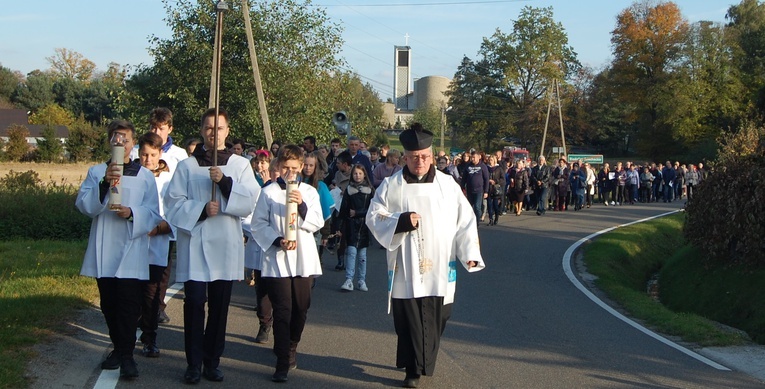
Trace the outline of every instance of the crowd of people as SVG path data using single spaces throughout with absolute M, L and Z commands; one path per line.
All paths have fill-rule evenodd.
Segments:
M 101 364 L 101 369 L 119 369 L 122 379 L 134 379 L 140 375 L 133 354 L 139 328 L 144 357 L 159 358 L 158 325 L 171 321 L 164 311 L 164 297 L 170 276 L 172 252 L 175 247 L 175 281 L 184 283 L 183 324 L 187 367 L 182 379 L 188 384 L 225 379 L 219 365 L 224 351 L 227 319 L 233 283 L 247 277 L 256 290 L 259 331 L 254 341 L 267 344 L 272 332 L 276 362 L 273 382 L 287 382 L 289 371 L 297 367 L 297 349 L 304 329 L 316 277 L 322 275 L 322 256 L 326 251 L 337 256 L 336 270 L 346 272 L 340 291 L 366 291 L 367 250 L 375 240 L 388 255 L 388 304 L 398 339 L 396 366 L 405 369 L 404 387 L 417 387 L 421 375 L 433 375 L 440 337 L 452 310 L 457 262 L 469 272 L 484 269 L 476 228 L 482 201 L 487 198 L 489 186 L 506 193 L 506 178 L 474 157 L 472 170 L 458 169 L 442 154 L 434 161 L 431 133 L 417 124 L 400 134 L 403 152 L 384 145 L 369 148 L 359 137 L 348 136 L 346 149 L 337 138 L 328 145 L 317 145 L 314 136 L 306 136 L 301 145 L 274 143 L 268 148 L 247 148 L 245 142 L 235 139 L 228 143 L 229 119 L 226 110 L 208 109 L 200 119 L 199 139 L 188 141 L 184 150 L 173 143 L 172 111 L 157 107 L 149 116 L 149 131 L 139 137 L 133 123 L 118 119 L 108 125 L 108 137 L 123 139 L 124 158 L 91 167 L 78 193 L 76 207 L 93 220 L 81 274 L 96 278 L 113 350 Z M 497 218 L 502 208 L 500 201 L 489 201 L 491 216 Z M 467 177 L 490 172 L 485 184 Z M 112 202 L 115 194 L 122 195 L 119 203 Z

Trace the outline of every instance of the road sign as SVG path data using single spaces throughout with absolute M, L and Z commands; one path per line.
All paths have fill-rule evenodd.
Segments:
M 603 155 L 597 155 L 575 154 L 568 154 L 568 161 L 574 162 L 577 161 L 584 163 L 599 164 L 603 164 Z
M 563 151 L 563 147 L 552 147 L 552 152 L 555 153 L 562 153 Z

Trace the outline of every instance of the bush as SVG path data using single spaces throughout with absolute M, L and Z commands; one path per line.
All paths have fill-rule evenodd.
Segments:
M 87 239 L 91 222 L 88 217 L 81 214 L 74 206 L 78 189 L 71 184 L 42 183 L 37 173 L 31 170 L 21 173 L 11 171 L 4 178 L 0 178 L 0 209 L 0 240 L 6 240 L 23 238 L 27 239 L 76 240 Z
M 765 242 L 762 238 L 765 234 L 765 155 L 765 129 L 746 126 L 734 134 L 724 134 L 719 141 L 722 145 L 718 158 L 706 180 L 699 186 L 687 208 L 688 217 L 684 232 L 686 238 L 703 252 L 708 253 L 708 259 L 730 263 L 739 263 L 756 267 L 765 266 Z

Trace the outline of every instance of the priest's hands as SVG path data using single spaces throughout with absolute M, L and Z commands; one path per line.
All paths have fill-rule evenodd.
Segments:
M 216 166 L 212 167 L 210 167 L 209 171 L 210 175 L 210 179 L 216 183 L 220 182 L 220 181 L 224 176 L 220 168 Z
M 297 246 L 296 241 L 289 241 L 285 239 L 282 239 L 280 243 L 281 247 L 285 250 L 295 250 Z
M 219 212 L 219 206 L 220 206 L 218 201 L 209 201 L 205 206 L 205 211 L 208 217 L 212 217 L 216 216 Z
M 411 213 L 410 216 L 410 220 L 411 224 L 414 228 L 418 228 L 421 217 L 419 214 L 415 213 Z

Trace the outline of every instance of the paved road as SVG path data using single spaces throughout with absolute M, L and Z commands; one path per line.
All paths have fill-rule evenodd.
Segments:
M 455 308 L 443 338 L 435 376 L 422 378 L 421 387 L 444 388 L 762 388 L 764 383 L 742 373 L 715 369 L 657 341 L 614 317 L 585 297 L 565 276 L 561 263 L 565 250 L 580 238 L 602 229 L 670 211 L 675 204 L 655 204 L 618 207 L 599 206 L 579 212 L 548 213 L 544 218 L 530 213 L 504 216 L 497 227 L 479 227 L 486 270 L 473 274 L 459 273 Z M 298 357 L 298 370 L 291 373 L 289 385 L 296 387 L 329 388 L 398 387 L 405 373 L 394 368 L 395 338 L 391 316 L 386 315 L 385 270 L 383 250 L 369 248 L 368 292 L 341 293 L 339 288 L 344 278 L 343 273 L 333 271 L 334 259 L 325 257 L 325 273 L 318 281 Z M 253 309 L 255 290 L 239 282 L 235 287 L 229 318 L 227 345 L 221 365 L 226 377 L 223 383 L 202 382 L 199 387 L 241 387 L 247 385 L 277 386 L 270 381 L 275 361 L 270 346 L 252 343 L 258 327 Z M 180 387 L 185 366 L 182 335 L 182 291 L 169 303 L 168 311 L 173 321 L 159 332 L 160 358 L 150 360 L 137 355 L 141 377 L 132 383 L 118 383 L 117 387 Z M 94 362 L 89 382 L 93 384 L 101 372 Z M 99 383 L 114 387 L 103 377 Z

